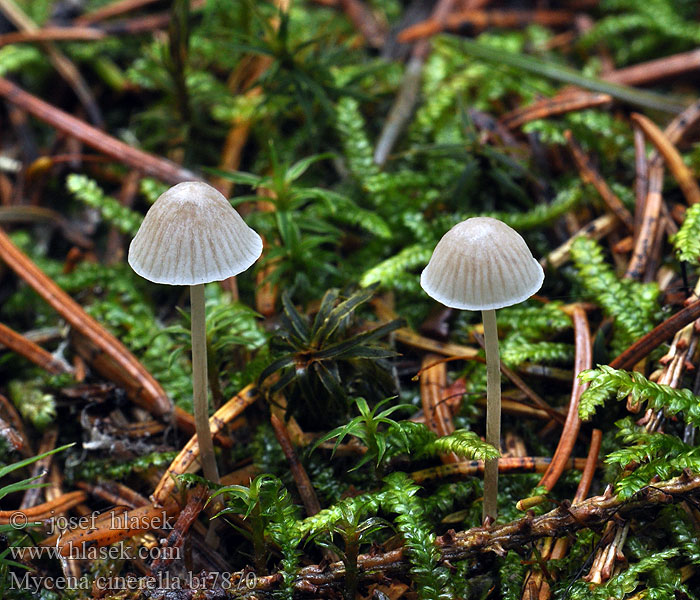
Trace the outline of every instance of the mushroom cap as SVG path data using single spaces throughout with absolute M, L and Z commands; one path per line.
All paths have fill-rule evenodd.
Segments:
M 448 307 L 469 310 L 483 310 L 496 309 L 516 304 L 528 298 L 541 288 L 544 278 L 543 269 L 531 253 L 522 237 L 513 229 L 499 220 L 488 217 L 474 217 L 461 222 L 448 231 L 438 243 L 427 266 L 421 274 L 421 285 L 426 293 Z
M 158 283 L 174 285 L 193 285 L 222 280 L 245 271 L 258 259 L 262 252 L 262 241 L 259 235 L 249 227 L 221 193 L 209 185 L 202 182 L 183 182 L 172 187 L 162 194 L 150 208 L 129 248 L 128 261 L 135 272 L 146 279 Z

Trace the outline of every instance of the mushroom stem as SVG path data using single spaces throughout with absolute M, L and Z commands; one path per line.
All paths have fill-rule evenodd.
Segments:
M 500 451 L 501 407 L 501 383 L 497 323 L 495 309 L 481 311 L 484 328 L 484 339 L 487 369 L 487 401 L 486 424 L 486 441 Z M 495 520 L 497 516 L 498 500 L 498 459 L 486 460 L 484 472 L 484 493 L 483 520 L 488 516 Z
M 212 438 L 209 424 L 207 390 L 207 365 L 204 284 L 190 285 L 191 313 L 191 332 L 193 383 L 193 403 L 196 433 L 199 449 L 200 460 L 205 478 L 215 483 L 219 483 L 219 476 L 215 458 Z

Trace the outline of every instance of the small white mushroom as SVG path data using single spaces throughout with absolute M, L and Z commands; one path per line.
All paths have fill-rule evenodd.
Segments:
M 488 217 L 475 217 L 461 222 L 448 231 L 436 246 L 429 263 L 421 275 L 421 285 L 426 293 L 446 306 L 457 309 L 482 311 L 487 367 L 487 414 L 486 441 L 500 449 L 500 428 L 501 398 L 497 324 L 495 310 L 518 303 L 530 297 L 541 287 L 544 279 L 543 269 L 534 258 L 522 237 L 504 222 Z M 484 479 L 484 498 L 483 517 L 496 518 L 498 497 L 498 459 L 486 461 Z
M 159 197 L 149 210 L 129 249 L 128 262 L 137 274 L 155 283 L 190 286 L 193 381 L 193 402 L 196 432 L 204 476 L 217 484 L 219 480 L 208 420 L 206 339 L 205 319 L 204 284 L 225 279 L 245 271 L 258 259 L 262 251 L 262 241 L 259 235 L 249 227 L 221 193 L 207 184 L 200 182 L 184 182 L 171 187 Z

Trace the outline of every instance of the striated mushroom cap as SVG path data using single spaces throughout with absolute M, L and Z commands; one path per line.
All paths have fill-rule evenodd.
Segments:
M 140 228 L 130 245 L 127 261 L 137 274 L 153 282 L 174 285 L 193 285 L 222 280 L 245 271 L 258 259 L 262 252 L 262 241 L 259 235 L 245 223 L 238 213 L 221 193 L 209 185 L 201 182 L 183 182 L 172 187 L 162 194 L 148 211 Z
M 474 217 L 466 220 L 456 225 L 446 233 L 437 245 L 427 266 L 421 274 L 421 286 L 428 295 L 451 308 L 471 310 L 483 310 L 496 309 L 516 304 L 528 298 L 541 288 L 544 278 L 543 269 L 534 258 L 522 237 L 513 229 L 499 220 L 488 217 Z

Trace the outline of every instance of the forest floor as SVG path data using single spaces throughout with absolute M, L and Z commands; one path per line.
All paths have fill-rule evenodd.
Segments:
M 700 451 L 695 442 L 700 419 L 700 185 L 700 10 L 693 0 L 574 0 L 528 3 L 512 0 L 0 0 L 0 598 L 155 600 L 246 598 L 596 600 L 700 598 Z M 263 254 L 206 281 L 202 312 L 196 284 L 178 271 L 168 286 L 135 274 L 129 248 L 151 206 L 164 206 L 171 187 L 184 182 L 237 210 Z M 420 274 L 449 229 L 475 216 L 497 219 L 519 233 L 544 272 L 544 283 L 520 303 L 499 303 L 496 332 L 478 311 L 445 307 Z M 173 225 L 178 211 L 163 208 L 161 244 L 174 246 L 178 263 L 201 240 L 175 237 L 191 225 L 207 234 L 232 216 Z M 505 248 L 487 238 L 445 276 L 450 283 L 480 256 L 494 265 Z M 149 240 L 144 258 L 155 272 L 171 267 Z M 485 353 L 497 341 L 501 363 L 488 370 Z M 212 252 L 225 252 L 229 242 L 206 239 Z

